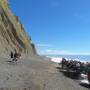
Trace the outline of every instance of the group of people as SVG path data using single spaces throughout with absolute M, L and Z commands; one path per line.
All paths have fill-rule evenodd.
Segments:
M 15 50 L 14 54 L 11 50 L 10 56 L 12 60 L 13 61 L 17 61 L 18 59 L 19 57 L 20 59 L 21 53 L 19 53 Z
M 61 65 L 62 63 L 62 68 L 67 68 L 69 70 L 73 70 L 77 72 L 87 74 L 88 75 L 88 79 L 90 83 L 90 63 L 88 62 L 85 63 L 80 61 L 74 60 L 67 60 L 64 58 L 62 58 L 62 62 Z

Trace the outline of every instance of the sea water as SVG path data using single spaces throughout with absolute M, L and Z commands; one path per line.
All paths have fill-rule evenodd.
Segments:
M 62 58 L 66 58 L 67 60 L 77 60 L 77 61 L 90 62 L 90 55 L 47 55 L 49 57 L 54 60 L 54 59 L 57 60 L 56 62 L 59 62 L 59 60 L 61 60 Z M 58 60 L 57 59 L 58 59 Z

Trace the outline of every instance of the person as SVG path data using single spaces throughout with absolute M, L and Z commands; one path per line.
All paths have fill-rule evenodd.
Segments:
M 17 61 L 18 55 L 16 49 L 14 50 L 15 52 L 13 56 L 13 60 L 11 61 Z
M 66 60 L 65 58 L 62 58 L 62 68 L 63 70 Z
M 89 83 L 90 83 L 90 62 L 87 66 L 87 75 Z
M 21 57 L 21 53 L 19 51 L 19 53 L 16 51 L 15 50 L 14 59 L 16 61 Z
M 14 56 L 12 50 L 10 54 L 11 60 Z
M 90 71 L 88 71 L 88 80 L 90 84 Z
M 20 50 L 17 54 L 18 56 L 19 59 L 21 55 L 21 54 Z

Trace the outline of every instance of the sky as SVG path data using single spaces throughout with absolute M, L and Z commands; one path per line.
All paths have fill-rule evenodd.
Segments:
M 20 17 L 20 19 L 24 25 L 25 27 L 26 32 L 30 35 L 36 47 L 38 53 L 41 54 L 86 54 L 90 54 L 90 0 L 9 0 L 10 6 L 14 14 L 15 14 Z

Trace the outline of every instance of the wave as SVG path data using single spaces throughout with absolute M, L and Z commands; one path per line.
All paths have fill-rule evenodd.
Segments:
M 47 55 L 47 57 L 51 58 L 51 61 L 58 63 L 59 63 L 63 60 L 61 59 L 64 58 L 67 60 L 74 60 L 86 63 L 86 62 L 90 62 L 90 56 L 88 55 Z

